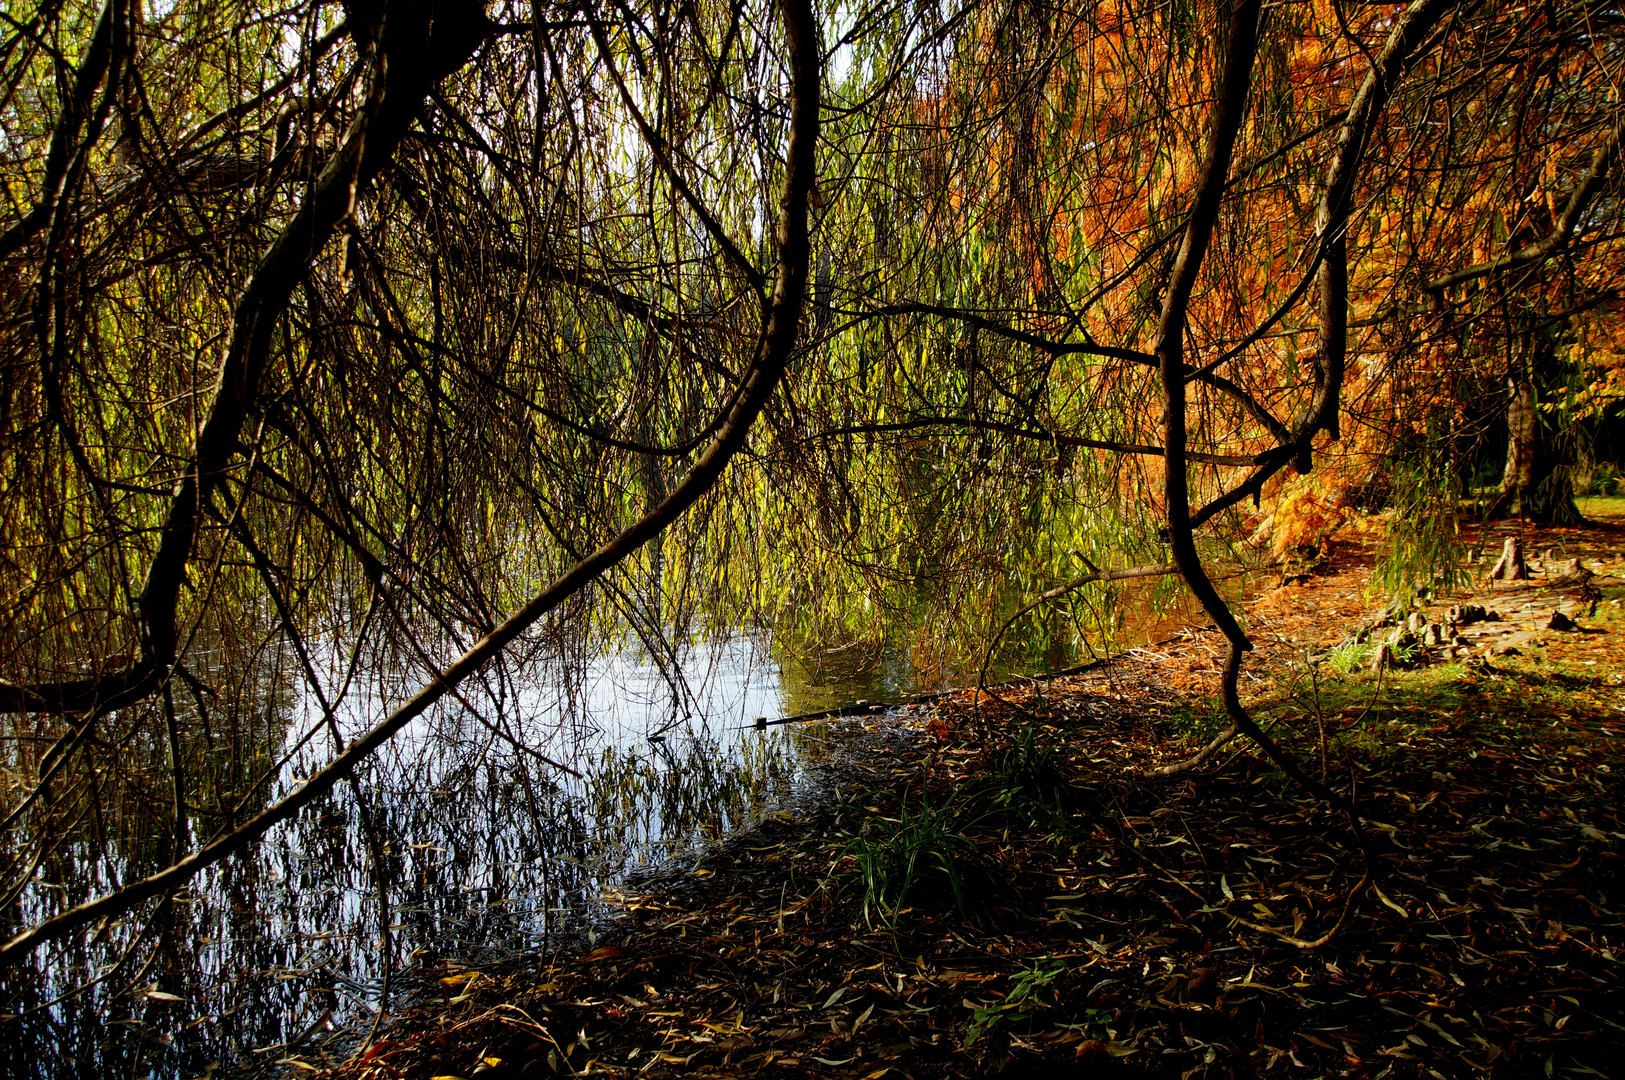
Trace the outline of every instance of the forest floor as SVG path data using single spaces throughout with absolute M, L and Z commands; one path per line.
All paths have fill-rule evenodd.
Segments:
M 1366 819 L 1361 836 L 1240 741 L 1197 770 L 1158 780 L 1141 777 L 1147 767 L 1180 759 L 1216 727 L 1217 634 L 1198 628 L 1079 676 L 938 700 L 906 720 L 871 724 L 863 755 L 836 783 L 836 797 L 804 815 L 777 814 L 662 886 L 616 897 L 625 915 L 593 950 L 495 970 L 446 970 L 445 997 L 394 1019 L 382 1042 L 331 1071 L 337 1077 L 857 1077 L 866 1080 L 976 1076 L 1281 1077 L 1617 1076 L 1625 1059 L 1625 832 L 1620 734 L 1625 728 L 1625 519 L 1617 512 L 1584 527 L 1527 533 L 1535 580 L 1474 588 L 1423 606 L 1434 622 L 1452 605 L 1480 605 L 1500 616 L 1449 627 L 1442 644 L 1397 642 L 1398 666 L 1371 671 L 1372 645 L 1349 640 L 1380 617 L 1368 593 L 1373 551 L 1357 542 L 1334 543 L 1326 560 L 1242 605 L 1256 649 L 1248 658 L 1248 704 L 1307 768 L 1354 798 Z M 1556 584 L 1550 577 L 1577 557 L 1590 579 Z M 1479 539 L 1492 561 L 1512 522 Z M 1579 627 L 1546 629 L 1558 607 Z

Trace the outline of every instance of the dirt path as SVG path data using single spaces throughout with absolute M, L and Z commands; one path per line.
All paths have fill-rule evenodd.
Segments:
M 1249 603 L 1251 705 L 1295 754 L 1361 802 L 1369 861 L 1347 828 L 1239 744 L 1197 775 L 1142 784 L 1139 770 L 1180 756 L 1216 725 L 1210 704 L 1217 638 L 1198 629 L 1087 674 L 1003 693 L 1011 709 L 960 694 L 920 714 L 921 737 L 873 724 L 867 773 L 845 786 L 840 803 L 798 820 L 772 819 L 703 860 L 696 873 L 649 895 L 623 895 L 624 925 L 593 951 L 497 971 L 447 971 L 445 1002 L 397 1019 L 384 1043 L 334 1071 L 343 1077 L 720 1076 L 911 1078 L 974 1076 L 1608 1076 L 1625 1057 L 1618 956 L 1625 947 L 1625 830 L 1619 732 L 1625 725 L 1622 530 L 1611 522 L 1548 534 L 1554 565 L 1578 556 L 1595 578 L 1561 590 L 1542 580 L 1432 599 L 1430 616 L 1470 603 L 1498 610 L 1467 642 L 1408 651 L 1412 669 L 1372 673 L 1345 641 L 1372 622 L 1369 548 L 1343 544 L 1321 570 Z M 1580 622 L 1576 631 L 1544 630 L 1556 606 Z

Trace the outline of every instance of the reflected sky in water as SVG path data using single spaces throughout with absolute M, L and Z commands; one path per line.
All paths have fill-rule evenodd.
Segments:
M 644 649 L 605 655 L 547 652 L 504 659 L 405 730 L 324 799 L 273 831 L 249 854 L 212 867 L 172 901 L 38 952 L 31 970 L 8 973 L 0 987 L 0 1010 L 17 1016 L 0 1027 L 14 1051 L 0 1067 L 9 1076 L 186 1078 L 249 1073 L 291 1056 L 317 1061 L 323 1045 L 341 1055 L 375 1015 L 390 971 L 389 1010 L 426 990 L 437 995 L 441 960 L 478 964 L 578 943 L 605 914 L 597 897 L 632 871 L 659 865 L 740 831 L 786 802 L 842 736 L 842 724 L 793 724 L 757 730 L 751 722 L 974 681 L 965 664 L 926 666 L 912 652 L 881 646 L 817 650 L 779 666 L 758 638 L 687 648 L 657 664 Z M 280 651 L 217 650 L 210 692 L 174 698 L 189 786 L 197 792 L 181 846 L 189 851 L 288 792 L 423 683 L 426 667 L 379 649 L 348 679 L 343 649 L 312 650 L 311 673 L 284 645 Z M 98 777 L 111 777 L 3 919 L 5 933 L 167 865 L 175 846 L 167 747 L 151 714 L 103 722 Z M 1082 659 L 1060 634 L 1044 633 L 1016 671 L 1055 669 Z M 23 741 L 15 734 L 1 765 L 18 769 Z M 322 702 L 339 702 L 329 726 Z
M 324 800 L 270 833 L 250 856 L 229 860 L 200 876 L 185 894 L 91 936 L 40 950 L 31 972 L 7 974 L 3 1008 L 19 1017 L 6 1023 L 8 1075 L 195 1077 L 215 1066 L 223 1075 L 298 1053 L 311 1058 L 330 1028 L 365 1024 L 378 1004 L 386 959 L 393 971 L 392 1008 L 419 987 L 413 975 L 445 957 L 477 963 L 576 941 L 596 916 L 595 897 L 631 870 L 661 863 L 748 826 L 789 798 L 809 762 L 824 754 L 826 730 L 802 724 L 755 730 L 751 722 L 839 692 L 787 682 L 756 641 L 738 641 L 686 650 L 679 670 L 630 653 L 586 661 L 546 678 L 521 679 L 513 667 L 494 669 L 449 704 L 421 718 Z M 167 838 L 115 836 L 91 829 L 19 899 L 13 927 L 164 865 Z M 263 760 L 282 759 L 272 794 L 279 797 L 330 758 L 333 743 L 316 693 L 287 675 L 262 696 Z M 407 678 L 374 674 L 353 680 L 337 713 L 338 736 L 349 740 L 410 691 Z M 386 927 L 369 835 L 377 837 L 388 904 Z M 318 673 L 330 701 L 344 681 L 337 670 Z M 190 844 L 205 842 L 215 826 L 199 812 Z M 148 773 L 162 771 L 163 753 L 155 751 Z M 51 1001 L 97 977 L 89 989 Z

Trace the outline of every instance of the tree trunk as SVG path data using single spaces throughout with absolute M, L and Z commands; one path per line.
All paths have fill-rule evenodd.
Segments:
M 1505 541 L 1501 557 L 1491 570 L 1488 577 L 1492 580 L 1528 580 L 1527 566 L 1524 558 L 1521 539 L 1516 537 L 1509 537 Z
M 1485 515 L 1490 518 L 1518 516 L 1536 523 L 1570 525 L 1584 520 L 1574 499 L 1568 469 L 1561 449 L 1543 423 L 1537 407 L 1537 370 L 1556 361 L 1551 343 L 1526 335 L 1523 350 L 1524 359 L 1508 375 L 1509 395 L 1506 412 L 1508 441 L 1506 459 L 1500 489 Z

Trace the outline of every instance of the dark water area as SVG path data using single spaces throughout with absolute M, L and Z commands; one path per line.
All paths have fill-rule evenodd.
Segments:
M 514 664 L 417 721 L 317 805 L 277 828 L 248 853 L 212 867 L 172 900 L 36 953 L 31 964 L 0 981 L 5 1076 L 176 1078 L 285 1074 L 291 1061 L 343 1055 L 368 1029 L 381 1006 L 388 1013 L 424 992 L 437 995 L 444 960 L 477 965 L 588 942 L 609 913 L 600 897 L 629 876 L 672 867 L 806 795 L 820 765 L 840 756 L 849 722 L 756 726 L 754 718 L 787 716 L 974 682 L 975 661 L 926 669 L 904 649 L 864 646 L 814 650 L 780 663 L 760 637 L 687 648 L 660 665 L 639 649 L 583 659 L 540 676 Z M 247 726 L 210 752 L 256 758 L 275 777 L 250 812 L 287 793 L 332 756 L 334 738 L 353 739 L 413 690 L 413 679 L 380 662 L 372 673 L 352 678 L 336 656 L 320 670 L 320 694 L 278 660 L 245 701 Z M 122 817 L 79 822 L 73 839 L 53 852 L 7 914 L 8 932 L 166 865 L 176 840 L 165 832 L 160 782 L 131 786 Z M 1092 658 L 1053 639 L 995 667 L 992 676 L 1041 672 Z M 124 749 L 119 768 L 135 778 L 164 771 L 164 750 L 135 742 Z M 198 808 L 181 847 L 193 849 L 222 825 Z M 1123 641 L 1160 634 L 1165 621 L 1144 606 Z M 323 727 L 323 702 L 339 701 L 333 729 Z

